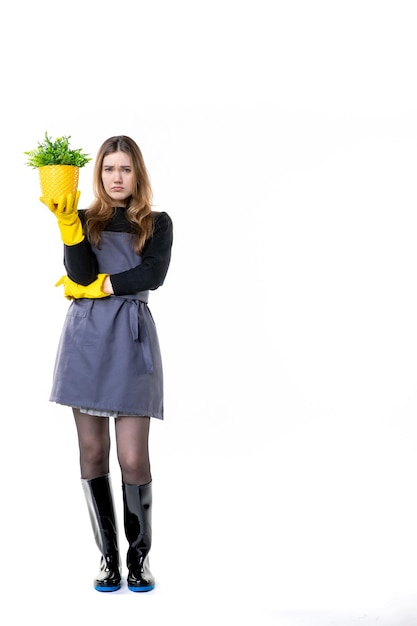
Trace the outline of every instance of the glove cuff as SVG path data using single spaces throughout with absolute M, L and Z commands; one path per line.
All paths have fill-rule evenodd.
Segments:
M 81 222 L 77 216 L 76 221 L 70 225 L 64 223 L 59 219 L 58 224 L 60 230 L 62 242 L 66 245 L 71 246 L 75 245 L 79 243 L 84 240 L 84 235 L 82 226 Z
M 96 281 L 101 294 L 105 297 L 109 296 L 109 294 L 105 293 L 103 290 L 104 283 L 108 275 L 109 274 L 98 274 Z

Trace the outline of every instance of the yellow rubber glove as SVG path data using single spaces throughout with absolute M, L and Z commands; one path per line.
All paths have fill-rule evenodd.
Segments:
M 61 196 L 58 201 L 58 204 L 54 204 L 52 199 L 40 197 L 40 201 L 48 207 L 58 220 L 58 224 L 61 234 L 61 238 L 64 244 L 71 246 L 81 242 L 84 238 L 84 235 L 81 222 L 78 215 L 78 203 L 81 191 L 77 191 L 74 200 L 72 194 Z
M 103 292 L 102 289 L 104 281 L 109 274 L 98 274 L 98 278 L 87 286 L 81 285 L 73 281 L 66 275 L 62 276 L 55 285 L 56 286 L 64 285 L 64 295 L 68 300 L 83 298 L 102 298 L 107 297 L 110 295 Z

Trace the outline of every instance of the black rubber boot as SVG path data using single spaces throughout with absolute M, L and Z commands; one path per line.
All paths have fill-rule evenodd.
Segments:
M 119 590 L 121 585 L 120 562 L 117 533 L 117 525 L 115 516 L 110 478 L 109 473 L 107 475 L 89 480 L 82 478 L 82 484 L 87 503 L 92 526 L 96 543 L 101 553 L 100 570 L 94 582 L 95 589 L 102 592 L 109 592 Z
M 127 579 L 128 588 L 135 592 L 144 592 L 152 590 L 155 586 L 155 582 L 149 567 L 149 553 L 151 546 L 152 533 L 151 522 L 152 496 L 152 482 L 145 485 L 132 485 L 123 483 L 124 522 L 126 537 L 129 544 L 127 559 L 128 574 Z

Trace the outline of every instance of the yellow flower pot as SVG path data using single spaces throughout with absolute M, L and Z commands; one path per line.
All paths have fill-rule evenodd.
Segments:
M 64 195 L 72 194 L 74 197 L 78 189 L 79 175 L 79 167 L 68 165 L 46 165 L 38 168 L 39 172 L 41 190 L 42 196 L 46 199 L 52 199 L 56 205 L 60 197 Z

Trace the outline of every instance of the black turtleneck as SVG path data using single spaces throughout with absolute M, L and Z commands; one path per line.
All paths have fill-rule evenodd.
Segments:
M 170 262 L 173 237 L 173 227 L 171 219 L 166 212 L 155 213 L 155 221 L 153 234 L 146 242 L 141 255 L 141 264 L 129 270 L 119 273 L 110 275 L 114 293 L 120 296 L 148 290 L 154 290 L 163 284 Z M 64 265 L 68 275 L 73 281 L 85 286 L 97 279 L 98 269 L 98 263 L 89 241 L 85 237 L 82 242 L 73 246 L 64 245 Z M 125 216 L 125 211 L 123 207 L 118 207 L 105 230 L 116 232 L 131 232 L 131 226 Z M 85 211 L 80 209 L 79 214 L 82 223 L 85 224 Z

